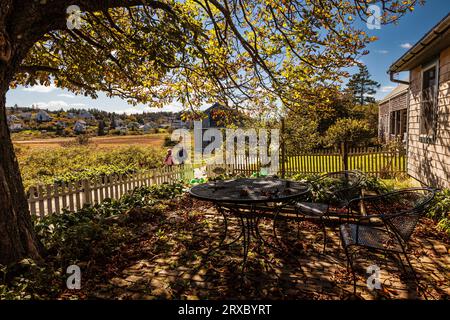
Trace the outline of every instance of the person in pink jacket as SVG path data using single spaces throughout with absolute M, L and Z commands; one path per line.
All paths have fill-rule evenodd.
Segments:
M 174 160 L 172 155 L 172 151 L 173 150 L 169 149 L 168 148 L 166 156 L 164 160 L 164 165 L 170 166 L 174 165 Z

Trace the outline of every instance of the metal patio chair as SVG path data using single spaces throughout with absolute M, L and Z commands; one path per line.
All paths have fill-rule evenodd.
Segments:
M 426 211 L 435 195 L 435 190 L 430 188 L 412 188 L 391 192 L 383 195 L 366 197 L 352 200 L 348 205 L 349 215 L 353 212 L 359 212 L 360 204 L 363 200 L 366 211 L 366 216 L 357 215 L 355 223 L 346 223 L 339 226 L 341 242 L 345 252 L 347 261 L 347 271 L 350 267 L 352 273 L 354 294 L 356 293 L 356 277 L 353 260 L 353 256 L 358 253 L 363 249 L 371 251 L 395 254 L 394 255 L 398 258 L 405 273 L 406 269 L 401 257 L 403 255 L 412 271 L 415 281 L 419 285 L 418 279 L 407 254 L 408 248 L 408 243 L 415 228 L 422 214 Z
M 361 171 L 341 171 L 328 173 L 321 177 L 313 187 L 316 192 L 322 192 L 326 199 L 322 202 L 299 202 L 295 203 L 295 210 L 297 221 L 308 219 L 317 221 L 322 230 L 324 239 L 323 252 L 325 252 L 327 239 L 326 230 L 326 221 L 333 217 L 338 218 L 340 223 L 342 218 L 347 218 L 347 208 L 348 204 L 352 199 L 361 197 L 361 189 L 365 176 Z M 326 190 L 318 190 L 324 187 Z

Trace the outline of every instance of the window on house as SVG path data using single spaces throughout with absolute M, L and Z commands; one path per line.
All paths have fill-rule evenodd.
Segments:
M 432 138 L 435 132 L 436 110 L 437 99 L 436 98 L 438 80 L 437 75 L 437 67 L 438 66 L 434 65 L 423 71 L 422 82 L 422 96 L 420 118 L 420 135 L 428 138 Z
M 401 136 L 403 139 L 403 135 L 406 133 L 407 125 L 407 110 L 405 109 L 395 111 L 391 112 L 390 117 L 390 134 L 394 136 Z

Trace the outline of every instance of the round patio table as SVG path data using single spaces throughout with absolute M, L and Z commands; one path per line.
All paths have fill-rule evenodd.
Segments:
M 231 245 L 239 240 L 243 238 L 243 259 L 242 270 L 245 270 L 246 263 L 252 236 L 265 244 L 266 242 L 261 236 L 258 226 L 261 218 L 275 219 L 278 215 L 281 209 L 309 192 L 310 188 L 307 184 L 299 182 L 269 177 L 270 178 L 244 178 L 228 180 L 215 181 L 197 185 L 191 188 L 189 192 L 191 196 L 201 200 L 212 202 L 224 219 L 224 232 L 219 245 L 208 252 L 209 255 L 212 251 Z M 228 221 L 227 216 L 231 215 L 238 218 L 240 223 L 241 231 L 239 236 L 229 243 L 225 244 L 228 230 Z

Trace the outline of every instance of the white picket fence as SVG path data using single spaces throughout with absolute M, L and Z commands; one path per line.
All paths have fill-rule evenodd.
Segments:
M 74 211 L 81 209 L 86 204 L 94 204 L 102 202 L 105 198 L 117 199 L 137 187 L 155 185 L 174 182 L 182 180 L 188 181 L 194 178 L 194 166 L 190 165 L 181 165 L 179 166 L 165 167 L 144 172 L 124 175 L 112 175 L 100 177 L 96 179 L 89 179 L 73 182 L 50 185 L 40 185 L 35 187 L 31 187 L 28 192 L 28 202 L 31 214 L 41 217 L 51 213 L 61 213 L 63 209 Z
M 86 204 L 96 204 L 107 198 L 117 199 L 137 187 L 166 183 L 171 183 L 182 180 L 189 181 L 194 178 L 194 168 L 204 167 L 208 178 L 216 175 L 214 169 L 218 167 L 225 169 L 224 173 L 231 175 L 242 174 L 247 176 L 261 170 L 260 159 L 242 156 L 235 159 L 233 164 L 213 164 L 204 166 L 204 164 L 188 164 L 151 170 L 145 172 L 125 175 L 111 175 L 88 180 L 53 185 L 37 186 L 29 189 L 28 201 L 31 214 L 42 217 L 50 213 L 61 213 L 64 208 L 73 211 L 81 209 Z M 335 154 L 321 153 L 289 157 L 286 162 L 285 172 L 288 176 L 297 173 L 318 173 L 342 170 L 342 165 L 340 159 L 331 158 Z M 369 173 L 377 173 L 380 169 L 376 165 L 383 162 L 375 156 L 383 155 L 382 161 L 386 162 L 386 155 L 378 150 L 369 153 L 362 153 L 361 161 L 352 160 L 350 169 L 357 169 Z M 361 163 L 367 165 L 352 167 L 355 163 Z M 349 156 L 360 156 L 359 153 L 349 153 Z M 404 170 L 401 165 L 399 170 Z

